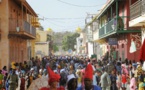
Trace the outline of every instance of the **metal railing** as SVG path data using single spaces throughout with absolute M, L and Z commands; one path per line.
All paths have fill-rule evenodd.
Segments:
M 10 18 L 9 21 L 9 29 L 10 27 L 9 31 L 17 32 L 16 28 L 19 28 L 20 33 L 22 31 L 23 31 L 34 36 L 36 36 L 36 31 L 35 27 L 34 27 L 31 25 L 29 25 L 31 24 L 26 21 L 19 20 Z
M 139 0 L 137 1 L 133 4 L 130 6 L 130 20 L 132 20 L 138 17 L 143 15 L 144 13 L 145 15 L 145 0 Z
M 139 30 L 142 28 L 138 27 L 129 27 L 129 22 L 128 24 L 129 18 L 130 17 L 124 16 L 120 16 L 116 18 L 114 18 L 107 23 L 102 27 L 99 29 L 99 37 L 102 37 L 107 35 L 111 33 L 116 33 L 121 32 L 119 33 L 128 32 L 130 30 Z
M 112 32 L 116 30 L 117 28 L 117 20 L 115 19 L 110 20 L 106 25 L 105 25 L 99 29 L 99 37 L 105 36 L 104 35 Z
M 102 27 L 99 29 L 99 37 L 105 36 L 105 35 L 113 32 L 117 32 L 117 30 L 127 30 L 128 26 L 126 20 L 127 22 L 126 18 L 127 20 L 127 17 L 116 17 L 118 18 L 114 18 L 107 23 Z

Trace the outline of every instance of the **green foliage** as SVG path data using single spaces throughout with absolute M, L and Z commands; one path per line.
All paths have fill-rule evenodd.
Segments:
M 79 35 L 78 33 L 74 33 L 72 34 L 68 34 L 63 37 L 62 44 L 62 48 L 65 52 L 66 51 L 70 49 L 74 50 L 74 45 L 76 45 L 76 38 L 80 36 Z
M 59 49 L 57 45 L 55 44 L 53 44 L 53 51 L 55 52 L 59 51 Z

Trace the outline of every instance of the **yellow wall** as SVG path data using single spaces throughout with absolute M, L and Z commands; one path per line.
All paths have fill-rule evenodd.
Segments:
M 47 40 L 47 32 L 45 31 L 37 30 L 36 33 L 39 34 L 39 41 L 42 42 L 46 42 Z
M 37 55 L 41 60 L 42 56 L 48 56 L 49 52 L 49 43 L 44 43 L 46 44 L 42 43 L 44 44 L 41 43 L 41 44 L 36 43 L 38 44 L 35 44 L 35 55 Z M 41 51 L 42 52 L 41 55 L 36 53 L 38 52 L 36 51 Z
M 31 40 L 31 57 L 35 57 L 35 40 Z
M 49 52 L 49 43 L 47 41 L 47 35 L 48 35 L 47 31 L 44 31 L 37 29 L 36 34 L 37 32 L 36 36 L 35 47 L 35 55 L 39 57 L 41 60 L 42 56 L 48 56 Z M 41 55 L 38 55 L 37 52 L 40 51 L 42 52 Z

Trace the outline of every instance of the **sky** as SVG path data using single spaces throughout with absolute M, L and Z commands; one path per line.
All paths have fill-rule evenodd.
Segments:
M 75 31 L 77 27 L 79 27 L 83 29 L 85 26 L 85 20 L 87 16 L 91 14 L 92 15 L 97 14 L 97 13 L 106 2 L 108 0 L 26 0 L 37 14 L 40 19 L 39 21 L 42 27 L 46 30 L 49 28 L 50 28 L 55 32 L 71 31 Z

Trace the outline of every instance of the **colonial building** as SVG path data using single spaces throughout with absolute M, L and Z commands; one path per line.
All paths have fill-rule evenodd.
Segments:
M 139 53 L 141 44 L 140 33 L 141 28 L 139 27 L 135 27 L 131 28 L 129 25 L 130 15 L 130 11 L 129 7 L 130 3 L 129 1 L 131 0 L 108 0 L 106 5 L 104 7 L 100 12 L 97 18 L 99 23 L 99 40 L 102 40 L 106 42 L 106 50 L 107 48 L 106 56 L 103 57 L 107 57 L 106 59 L 110 56 L 114 59 L 122 58 L 122 60 L 125 60 L 127 58 L 130 60 L 139 60 Z
M 145 38 L 145 0 L 129 0 L 130 2 L 130 9 L 129 7 L 130 11 L 130 17 L 129 26 L 132 27 L 141 27 L 142 33 L 141 37 L 142 35 L 142 43 Z
M 0 31 L 1 29 L 0 38 L 0 68 L 5 65 L 9 67 L 10 63 L 13 61 L 18 62 L 22 62 L 28 60 L 30 55 L 29 56 L 28 50 L 30 50 L 29 46 L 32 45 L 27 43 L 31 41 L 29 40 L 35 39 L 36 31 L 35 26 L 36 28 L 39 24 L 37 20 L 37 15 L 35 12 L 27 2 L 26 0 L 0 0 Z

